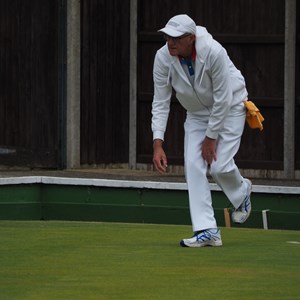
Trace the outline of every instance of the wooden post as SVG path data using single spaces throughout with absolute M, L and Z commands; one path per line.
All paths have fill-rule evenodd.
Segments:
M 228 208 L 224 208 L 224 212 L 225 226 L 226 228 L 230 228 L 231 226 L 230 217 L 229 210 Z
M 80 48 L 81 50 L 80 43 L 80 0 L 67 0 L 67 77 L 67 95 L 66 136 L 67 143 L 66 144 L 66 167 L 69 169 L 80 167 Z
M 284 72 L 284 172 L 285 178 L 291 179 L 295 179 L 295 82 L 296 38 L 296 0 L 286 0 L 285 5 L 285 37 Z
M 129 118 L 129 169 L 136 169 L 136 141 L 137 115 L 136 117 L 137 111 L 137 101 L 136 97 L 137 89 L 137 82 L 136 84 L 137 78 L 137 0 L 131 0 L 130 3 L 130 77 L 129 90 L 130 88 L 129 95 L 129 105 L 130 105 L 129 109 L 130 113 Z

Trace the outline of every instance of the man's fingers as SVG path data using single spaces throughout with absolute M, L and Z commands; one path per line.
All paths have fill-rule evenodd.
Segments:
M 153 159 L 154 165 L 156 170 L 161 173 L 165 173 L 166 172 L 167 164 L 166 158 L 161 158 L 163 159 Z
M 209 153 L 202 153 L 202 156 L 205 161 L 210 165 L 212 162 L 217 160 L 216 154 L 211 152 L 207 152 Z

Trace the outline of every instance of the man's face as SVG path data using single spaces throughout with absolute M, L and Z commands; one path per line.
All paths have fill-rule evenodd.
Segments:
M 170 55 L 175 56 L 179 56 L 188 57 L 192 54 L 193 46 L 195 39 L 195 35 L 191 34 L 184 34 L 184 35 L 175 38 L 167 35 L 164 36 L 166 41 L 167 41 L 168 49 L 170 53 Z

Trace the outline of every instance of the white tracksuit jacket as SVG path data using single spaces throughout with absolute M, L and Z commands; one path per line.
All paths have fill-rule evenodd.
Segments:
M 159 138 L 163 140 L 169 113 L 171 95 L 173 86 L 176 93 L 176 97 L 184 108 L 189 112 L 194 112 L 204 110 L 209 110 L 210 116 L 208 127 L 205 135 L 216 140 L 218 136 L 218 132 L 222 126 L 227 114 L 229 108 L 247 99 L 247 92 L 244 79 L 239 70 L 233 64 L 227 54 L 226 50 L 216 41 L 212 37 L 204 27 L 197 26 L 195 47 L 196 49 L 195 74 L 194 87 L 192 86 L 185 73 L 178 58 L 170 55 L 167 45 L 164 46 L 157 51 L 154 62 L 153 74 L 154 86 L 154 96 L 152 106 L 152 123 L 153 139 Z

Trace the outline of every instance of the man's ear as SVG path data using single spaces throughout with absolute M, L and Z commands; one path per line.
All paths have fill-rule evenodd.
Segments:
M 191 37 L 191 42 L 194 43 L 196 38 L 194 34 L 192 34 Z

